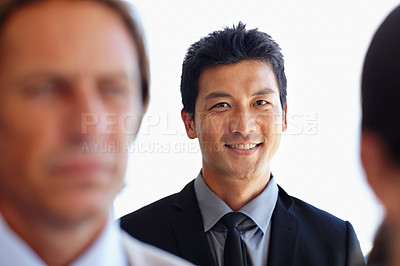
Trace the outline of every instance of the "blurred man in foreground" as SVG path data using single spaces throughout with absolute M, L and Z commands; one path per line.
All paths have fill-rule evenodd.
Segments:
M 71 0 L 43 1 L 10 0 L 1 2 L 0 7 L 0 265 L 184 265 L 181 260 L 122 234 L 112 220 L 111 209 L 114 197 L 122 189 L 127 157 L 124 147 L 134 140 L 148 101 L 148 66 L 142 38 L 138 31 L 136 23 L 122 2 L 109 0 L 97 1 L 75 1 Z

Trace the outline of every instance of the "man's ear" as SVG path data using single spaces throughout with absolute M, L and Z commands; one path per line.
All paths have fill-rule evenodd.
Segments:
M 380 136 L 375 133 L 366 130 L 362 130 L 361 134 L 361 138 L 360 149 L 361 160 L 366 176 L 368 182 L 375 193 L 380 200 L 385 204 L 385 198 L 388 198 L 395 184 L 392 184 L 392 177 L 390 173 L 390 157 L 388 156 L 386 148 Z
M 400 182 L 400 171 L 397 163 L 393 161 L 382 138 L 378 134 L 364 130 L 361 132 L 361 143 L 360 147 L 361 151 L 361 159 L 367 178 L 367 180 L 376 195 L 383 204 L 386 210 L 386 219 L 389 221 L 398 221 L 400 214 L 399 202 Z
M 188 113 L 182 109 L 181 112 L 181 117 L 184 123 L 187 135 L 190 139 L 192 139 L 197 138 L 197 134 L 195 128 L 194 122 L 192 116 Z
M 286 104 L 283 111 L 282 118 L 282 132 L 285 132 L 287 129 L 287 104 Z

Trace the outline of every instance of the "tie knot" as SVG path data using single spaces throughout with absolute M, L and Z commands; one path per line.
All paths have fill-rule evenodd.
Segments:
M 223 216 L 222 219 L 223 223 L 228 227 L 226 228 L 235 228 L 247 217 L 243 214 L 238 212 L 230 212 Z

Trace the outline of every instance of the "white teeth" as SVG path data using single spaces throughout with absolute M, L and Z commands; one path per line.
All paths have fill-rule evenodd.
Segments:
M 228 147 L 238 149 L 244 150 L 248 150 L 253 148 L 257 146 L 257 144 L 237 144 L 235 145 L 227 145 Z

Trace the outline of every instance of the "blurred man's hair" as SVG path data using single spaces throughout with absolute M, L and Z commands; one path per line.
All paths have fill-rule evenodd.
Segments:
M 149 87 L 150 79 L 149 64 L 145 46 L 143 34 L 137 20 L 134 15 L 131 7 L 127 3 L 120 0 L 63 0 L 66 1 L 91 1 L 100 3 L 108 7 L 118 14 L 122 19 L 130 32 L 136 45 L 139 58 L 139 62 L 141 77 L 141 81 L 143 105 L 145 111 L 147 108 L 149 97 Z M 18 9 L 25 7 L 25 6 L 39 3 L 47 1 L 55 1 L 53 0 L 0 0 L 0 40 L 1 38 L 1 32 L 8 18 Z
M 400 5 L 390 14 L 376 32 L 370 46 L 365 59 L 362 77 L 362 129 L 377 133 L 382 139 L 391 155 L 396 162 L 400 165 L 400 61 Z

